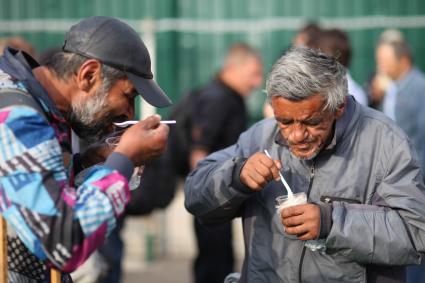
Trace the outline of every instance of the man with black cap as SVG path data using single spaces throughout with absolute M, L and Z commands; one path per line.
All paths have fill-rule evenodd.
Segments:
M 136 32 L 128 25 L 116 19 L 108 17 L 91 17 L 73 26 L 68 33 L 62 51 L 54 55 L 45 66 L 39 66 L 36 61 L 24 52 L 8 48 L 0 59 L 0 210 L 10 227 L 8 231 L 15 234 L 8 236 L 9 258 L 9 282 L 48 282 L 48 266 L 53 266 L 65 273 L 75 270 L 103 241 L 116 224 L 116 219 L 122 214 L 129 199 L 128 181 L 134 168 L 160 155 L 165 149 L 168 133 L 168 127 L 160 123 L 160 116 L 152 116 L 127 129 L 114 150 L 101 165 L 94 166 L 87 174 L 81 186 L 73 187 L 73 176 L 78 170 L 91 165 L 85 155 L 71 156 L 70 135 L 71 128 L 80 138 L 93 141 L 113 130 L 113 122 L 134 118 L 134 98 L 139 94 L 149 103 L 158 107 L 170 106 L 170 100 L 153 80 L 150 58 L 147 49 Z M 63 276 L 64 283 L 68 276 Z

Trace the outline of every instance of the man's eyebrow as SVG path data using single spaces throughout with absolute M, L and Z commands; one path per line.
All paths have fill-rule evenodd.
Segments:
M 321 116 L 313 116 L 315 117 L 310 117 L 306 119 L 302 120 L 305 121 L 307 122 L 308 120 L 309 122 L 312 121 L 316 121 L 321 120 L 324 118 Z
M 314 113 L 314 115 L 305 119 L 301 120 L 297 120 L 290 118 L 279 117 L 275 117 L 275 119 L 279 122 L 283 124 L 289 124 L 297 122 L 297 123 L 308 124 L 315 124 L 319 123 L 323 120 L 323 116 L 319 114 Z
M 290 118 L 288 118 L 276 117 L 276 120 L 280 122 L 284 122 L 283 121 L 287 122 L 294 121 L 294 119 Z

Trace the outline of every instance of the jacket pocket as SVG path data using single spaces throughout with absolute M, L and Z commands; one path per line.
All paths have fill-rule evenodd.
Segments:
M 302 278 L 303 282 L 310 283 L 326 282 L 327 283 L 366 283 L 366 270 L 365 266 L 349 259 L 344 255 L 338 254 L 332 254 L 332 255 L 321 253 L 313 252 L 308 249 L 306 249 L 302 271 L 303 271 Z
M 343 198 L 339 197 L 327 196 L 321 196 L 320 199 L 323 203 L 328 203 L 330 204 L 334 202 L 335 201 L 340 202 L 344 202 L 354 204 L 361 204 L 361 202 L 355 199 Z

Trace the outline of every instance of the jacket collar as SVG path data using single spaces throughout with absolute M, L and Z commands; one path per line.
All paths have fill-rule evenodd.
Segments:
M 41 106 L 43 110 L 47 113 L 52 113 L 57 119 L 64 120 L 63 116 L 40 83 L 37 80 L 32 73 L 32 69 L 41 66 L 32 57 L 23 51 L 19 51 L 9 47 L 5 49 L 2 57 L 0 57 L 0 68 L 13 77 L 23 83 L 25 87 L 28 91 L 36 100 Z
M 403 77 L 398 80 L 395 81 L 395 85 L 396 85 L 398 91 L 399 91 L 408 86 L 411 82 L 413 80 L 417 77 L 420 71 L 415 67 L 412 67 Z
M 349 127 L 351 121 L 352 121 L 357 105 L 357 104 L 353 96 L 349 95 L 346 99 L 346 104 L 344 112 L 340 118 L 335 122 L 334 133 L 331 141 L 327 147 L 323 150 L 331 150 L 339 143 Z M 283 138 L 278 127 L 275 136 L 275 142 L 280 145 L 287 147 L 287 143 Z

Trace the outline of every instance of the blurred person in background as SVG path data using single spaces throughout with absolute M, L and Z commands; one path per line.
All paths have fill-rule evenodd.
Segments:
M 404 37 L 395 37 L 382 36 L 378 44 L 376 51 L 376 57 L 377 71 L 389 77 L 393 82 L 387 90 L 383 98 L 382 109 L 384 113 L 398 124 L 407 134 L 413 143 L 419 156 L 422 172 L 425 172 L 425 79 L 425 75 L 414 65 L 412 52 Z M 421 266 L 409 268 L 407 274 L 409 283 L 418 282 L 425 282 L 425 261 Z
M 425 108 L 425 75 L 413 64 L 413 56 L 409 46 L 403 37 L 392 37 L 384 36 L 379 40 L 376 51 L 376 57 L 377 73 L 381 73 L 391 79 L 392 81 L 383 98 L 382 107 L 383 112 L 400 126 L 407 134 L 412 141 L 418 153 L 421 164 L 422 170 L 425 170 L 425 111 L 422 110 Z
M 350 95 L 353 95 L 357 102 L 363 105 L 368 105 L 368 100 L 366 95 L 364 91 L 360 85 L 355 82 L 351 75 L 349 71 L 350 62 L 352 57 L 352 50 L 350 40 L 347 34 L 341 30 L 337 29 L 330 29 L 322 31 L 322 32 L 318 40 L 317 48 L 323 52 L 335 58 L 342 65 L 347 68 L 347 75 L 348 91 Z
M 18 36 L 13 36 L 15 37 L 11 37 L 0 39 L 0 53 L 1 55 L 6 47 L 10 47 L 17 50 L 21 50 L 24 51 L 32 57 L 37 59 L 36 52 L 36 51 L 33 45 L 22 37 Z
M 63 273 L 62 282 L 70 282 L 68 273 L 78 268 L 112 231 L 130 199 L 128 182 L 135 166 L 139 166 L 161 155 L 166 146 L 168 127 L 160 123 L 160 116 L 152 116 L 134 125 L 126 130 L 115 148 L 101 148 L 96 152 L 103 165 L 92 166 L 94 151 L 72 156 L 70 134 L 71 129 L 82 139 L 96 141 L 114 128 L 113 123 L 134 118 L 134 99 L 140 93 L 145 100 L 157 107 L 170 106 L 170 100 L 153 80 L 148 51 L 137 33 L 129 25 L 111 17 L 92 17 L 79 22 L 69 30 L 61 52 L 57 53 L 45 66 L 41 66 L 27 53 L 7 47 L 0 59 L 0 129 L 3 137 L 0 141 L 0 148 L 3 153 L 0 157 L 1 213 L 9 225 L 8 249 L 9 253 L 8 272 L 10 282 L 49 282 L 49 267 L 53 266 Z M 74 176 L 84 169 L 88 170 L 80 186 L 74 187 Z
M 125 245 L 132 245 L 132 242 L 125 242 L 122 236 L 122 232 L 126 224 L 126 220 L 128 216 L 135 217 L 146 216 L 150 214 L 155 210 L 164 209 L 170 204 L 174 197 L 175 191 L 177 187 L 177 179 L 170 169 L 169 165 L 172 161 L 173 156 L 169 153 L 167 144 L 167 148 L 162 156 L 154 160 L 147 162 L 140 176 L 140 182 L 136 189 L 133 188 L 131 192 L 131 200 L 127 205 L 124 215 L 117 222 L 117 226 L 111 233 L 103 245 L 99 247 L 98 252 L 93 261 L 95 266 L 99 267 L 100 272 L 97 283 L 117 283 L 122 282 L 123 274 L 123 265 Z M 141 238 L 145 231 L 139 231 Z M 93 271 L 87 268 L 88 273 Z M 100 259 L 97 263 L 94 261 Z
M 386 93 L 388 89 L 389 90 L 393 83 L 393 81 L 387 73 L 379 70 L 378 66 L 376 66 L 376 70 L 370 77 L 366 83 L 365 89 L 368 91 L 369 102 L 369 106 L 378 110 L 383 111 L 383 101 Z M 404 37 L 402 33 L 398 30 L 392 29 L 388 29 L 381 33 L 378 42 L 399 42 L 404 41 Z M 375 53 L 378 47 L 378 43 L 375 50 Z
M 382 111 L 382 105 L 386 91 L 387 91 L 393 82 L 388 76 L 381 73 L 374 72 L 370 76 L 367 81 L 365 85 L 365 89 L 366 89 L 368 94 L 369 106 L 372 108 Z
M 300 29 L 296 34 L 293 40 L 293 46 L 296 47 L 302 47 L 317 48 L 322 32 L 322 30 L 318 24 L 312 22 L 307 24 Z
M 190 156 L 190 165 L 192 169 L 196 168 L 196 164 L 210 153 L 224 148 L 234 143 L 242 132 L 247 128 L 248 116 L 244 100 L 249 95 L 262 84 L 263 74 L 262 62 L 259 54 L 256 50 L 244 43 L 239 43 L 230 47 L 224 60 L 223 66 L 215 78 L 198 92 L 193 105 Z M 222 283 L 226 275 L 234 271 L 234 256 L 232 244 L 231 221 L 214 226 L 206 227 L 195 218 L 195 232 L 197 243 L 198 253 L 194 263 L 194 278 L 196 283 Z
M 405 282 L 405 265 L 418 264 L 425 251 L 425 190 L 416 153 L 406 135 L 394 122 L 382 113 L 359 104 L 348 93 L 345 68 L 333 58 L 316 50 L 304 48 L 293 48 L 274 64 L 265 84 L 276 117 L 259 121 L 243 133 L 235 144 L 205 157 L 185 181 L 185 207 L 206 224 L 224 223 L 237 217 L 242 217 L 245 248 L 245 258 L 239 282 L 306 282 L 310 283 L 341 282 L 394 283 Z M 291 198 L 282 184 L 281 176 L 285 178 L 294 193 L 305 193 L 307 203 L 291 206 L 276 212 L 276 197 Z

